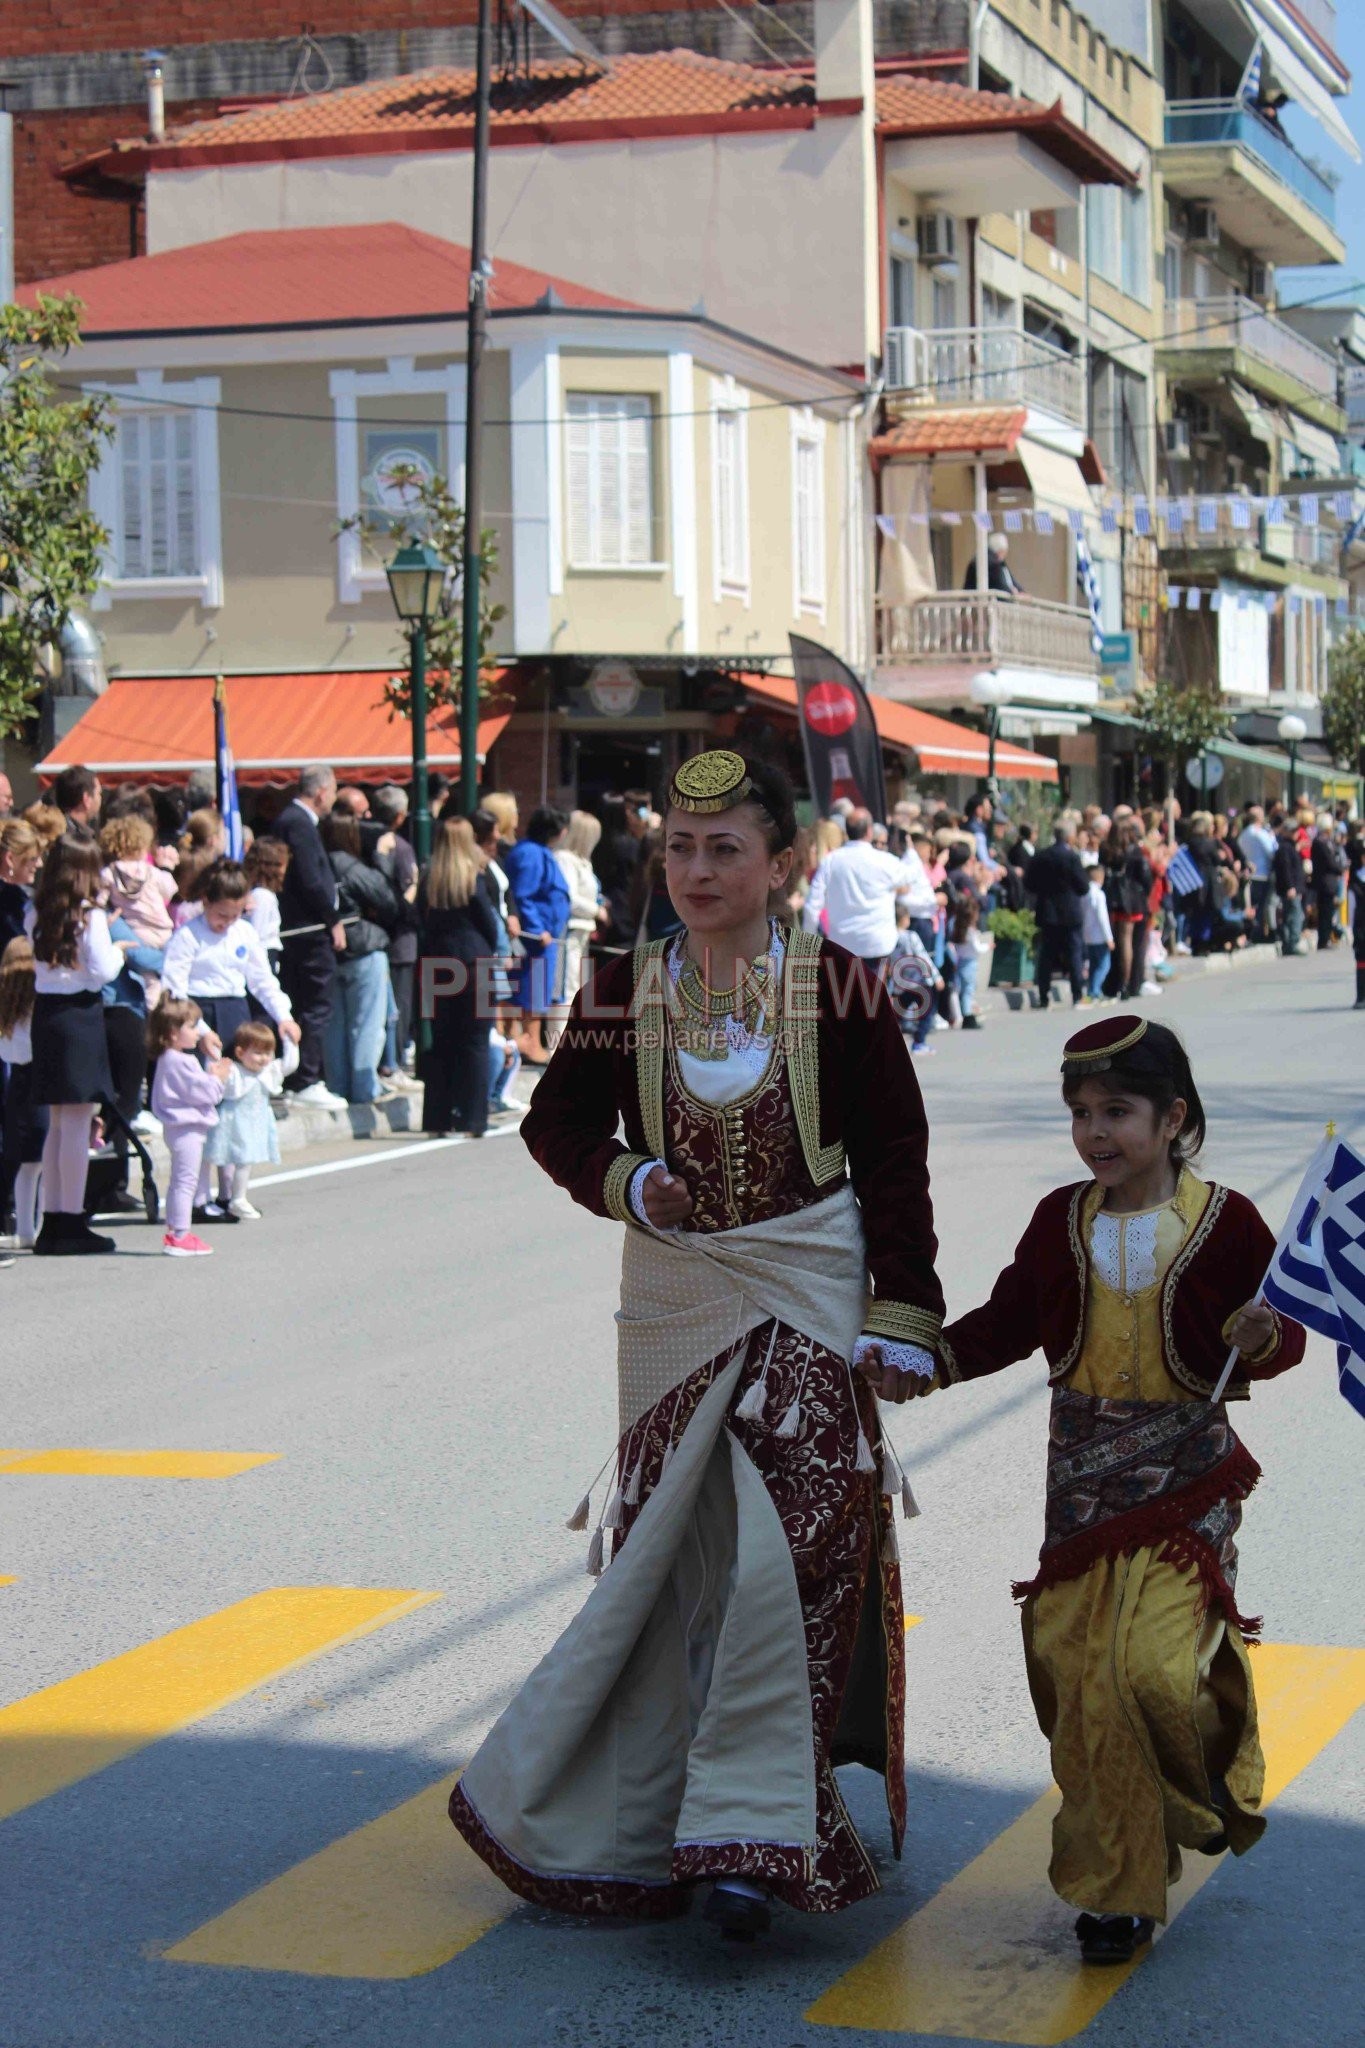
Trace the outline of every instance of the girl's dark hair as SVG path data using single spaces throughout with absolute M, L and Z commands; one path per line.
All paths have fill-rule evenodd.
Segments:
M 47 854 L 34 892 L 35 922 L 32 938 L 35 958 L 45 964 L 71 967 L 77 964 L 79 942 L 100 887 L 100 872 L 103 858 L 97 843 L 65 836 L 56 841 Z
M 250 884 L 278 892 L 284 879 L 290 859 L 290 850 L 286 842 L 272 835 L 262 835 L 247 849 L 244 860 L 244 869 Z
M 358 859 L 362 856 L 362 843 L 359 822 L 347 813 L 334 810 L 326 817 L 321 820 L 320 835 L 323 847 L 328 853 L 341 852 Z
M 31 1018 L 35 1001 L 35 969 L 33 948 L 29 938 L 20 936 L 9 941 L 0 957 L 0 1034 L 11 1036 L 16 1027 Z
M 1187 1105 L 1184 1125 L 1170 1146 L 1172 1163 L 1178 1167 L 1199 1153 L 1206 1137 L 1207 1120 L 1185 1047 L 1175 1032 L 1165 1025 L 1151 1022 L 1140 1039 L 1099 1071 L 1098 1061 L 1063 1069 L 1062 1095 L 1069 1104 L 1088 1079 L 1100 1080 L 1115 1093 L 1137 1096 L 1151 1103 L 1158 1119 L 1164 1117 L 1176 1099 L 1183 1099 Z
M 243 901 L 250 893 L 251 885 L 242 864 L 227 857 L 220 857 L 207 868 L 199 879 L 198 900 L 206 904 Z
M 976 895 L 963 895 L 953 907 L 951 937 L 953 944 L 964 944 L 969 934 L 979 923 L 981 905 Z
M 542 806 L 533 810 L 526 826 L 525 838 L 545 846 L 567 829 L 568 820 L 564 813 L 552 807 Z
M 163 995 L 147 1018 L 147 1043 L 149 1055 L 154 1060 L 170 1048 L 173 1038 L 182 1026 L 198 1022 L 203 1014 L 198 1004 L 188 997 L 179 999 Z

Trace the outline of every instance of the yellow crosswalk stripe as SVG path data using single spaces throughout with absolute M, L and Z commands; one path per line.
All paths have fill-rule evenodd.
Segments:
M 807 2013 L 808 2020 L 836 2026 L 1019 2044 L 1024 2048 L 1051 2048 L 1082 2032 L 1142 1961 L 1103 1970 L 1080 1965 L 1073 1930 L 1076 1912 L 1055 1897 L 1047 1883 L 1051 1825 L 1059 1798 L 1055 1788 L 1036 1803 L 930 1901 L 825 1993 Z M 1265 1645 L 1253 1655 L 1260 1723 L 1267 1763 L 1266 1804 L 1278 1796 L 1365 1703 L 1365 1651 L 1361 1650 Z M 1185 1857 L 1185 1875 L 1169 1900 L 1172 1921 L 1222 1861 L 1193 1854 Z
M 4 1819 L 225 1705 L 320 1653 L 376 1629 L 441 1596 L 430 1592 L 339 1587 L 282 1588 L 261 1592 L 0 1709 L 0 1819 Z
M 269 1462 L 276 1462 L 281 1454 L 198 1451 L 113 1451 L 65 1448 L 44 1450 L 0 1452 L 0 1475 L 31 1475 L 202 1479 L 234 1476 Z
M 8 1586 L 17 1583 L 17 1577 L 10 1575 L 0 1575 L 0 1586 Z
M 342 1978 L 399 1979 L 421 1975 L 442 1966 L 519 1908 L 520 1901 L 493 1876 L 451 1826 L 446 1813 L 452 1782 L 448 1777 L 375 1820 L 335 1842 L 245 1898 L 165 1952 L 164 1960 Z

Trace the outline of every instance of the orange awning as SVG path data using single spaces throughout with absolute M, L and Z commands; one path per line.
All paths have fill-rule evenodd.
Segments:
M 985 778 L 989 764 L 988 740 L 984 734 L 917 708 L 869 692 L 869 700 L 882 744 L 914 751 L 924 772 Z M 996 777 L 1057 782 L 1058 766 L 1053 759 L 1002 740 L 996 746 Z M 798 704 L 795 682 L 781 676 L 745 674 L 741 679 L 747 691 L 794 712 Z
M 227 676 L 225 682 L 230 740 L 240 783 L 256 786 L 287 783 L 309 762 L 331 763 L 343 778 L 402 781 L 411 774 L 411 726 L 408 718 L 390 715 L 382 694 L 393 670 Z M 177 781 L 214 764 L 213 675 L 116 678 L 36 768 L 45 781 L 70 764 L 84 764 L 105 780 Z M 461 763 L 456 713 L 444 706 L 427 719 L 427 756 L 430 767 L 447 773 Z M 507 714 L 480 721 L 477 750 L 482 761 L 507 724 Z

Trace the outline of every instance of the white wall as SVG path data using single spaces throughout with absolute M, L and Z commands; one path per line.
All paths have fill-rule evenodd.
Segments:
M 489 236 L 492 253 L 650 307 L 689 312 L 700 303 L 710 317 L 817 362 L 861 367 L 868 349 L 866 306 L 876 303 L 861 231 L 865 169 L 861 123 L 856 117 L 830 117 L 809 130 L 499 149 L 490 154 Z M 152 253 L 257 229 L 399 221 L 463 245 L 469 240 L 472 154 L 463 152 L 309 160 L 159 173 L 148 181 L 147 248 Z

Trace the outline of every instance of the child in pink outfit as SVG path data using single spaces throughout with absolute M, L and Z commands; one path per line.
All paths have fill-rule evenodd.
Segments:
M 218 1104 L 222 1101 L 232 1064 L 223 1058 L 205 1065 L 195 1051 L 203 1028 L 202 1012 L 193 1000 L 164 997 L 148 1019 L 148 1049 L 156 1064 L 151 1096 L 152 1113 L 160 1120 L 171 1159 L 163 1250 L 167 1255 L 182 1257 L 210 1255 L 212 1248 L 191 1231 L 193 1206 L 207 1136 L 218 1121 Z
M 108 892 L 110 916 L 122 916 L 145 947 L 165 948 L 174 929 L 168 904 L 176 889 L 175 876 L 155 864 L 151 856 L 155 836 L 151 824 L 135 814 L 113 819 L 100 834 L 101 850 L 109 864 L 100 877 Z

